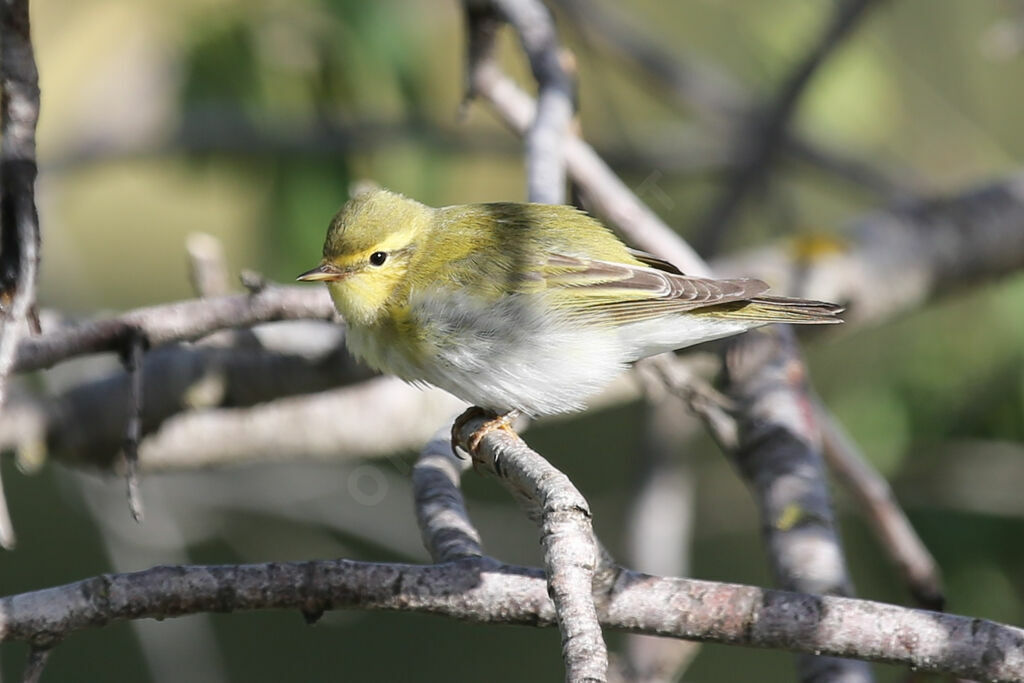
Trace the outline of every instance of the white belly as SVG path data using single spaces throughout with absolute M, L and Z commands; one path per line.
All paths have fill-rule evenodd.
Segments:
M 399 349 L 377 350 L 371 355 L 366 330 L 349 330 L 348 347 L 377 367 L 412 382 L 429 382 L 472 404 L 501 413 L 514 408 L 532 416 L 578 411 L 631 362 L 640 358 L 741 332 L 753 326 L 749 323 L 680 315 L 612 327 L 581 323 L 552 313 L 537 296 L 516 295 L 492 304 L 449 292 L 433 292 L 414 297 L 410 304 L 415 325 L 422 333 L 422 353 L 414 356 Z

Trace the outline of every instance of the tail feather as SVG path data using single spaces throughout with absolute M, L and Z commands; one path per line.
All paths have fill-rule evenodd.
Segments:
M 745 300 L 700 309 L 700 312 L 729 319 L 771 323 L 814 324 L 832 324 L 844 322 L 838 316 L 845 308 L 833 303 L 805 299 L 771 296 L 760 296 Z

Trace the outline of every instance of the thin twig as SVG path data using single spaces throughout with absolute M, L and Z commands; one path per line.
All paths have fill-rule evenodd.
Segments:
M 413 565 L 341 560 L 216 566 L 165 566 L 127 574 L 108 574 L 61 586 L 0 598 L 0 642 L 23 641 L 44 648 L 75 632 L 129 619 L 174 617 L 203 612 L 232 612 L 262 609 L 359 609 L 428 613 L 483 624 L 555 625 L 555 615 L 542 569 L 506 565 L 487 558 L 468 558 L 438 565 Z M 1014 682 L 1024 680 L 1024 630 L 982 619 L 932 612 L 864 600 L 803 594 L 740 585 L 655 576 L 623 570 L 599 613 L 602 626 L 637 633 L 880 661 L 981 680 Z
M 207 298 L 225 295 L 229 293 L 229 278 L 226 260 L 222 243 L 216 238 L 210 234 L 197 232 L 189 235 L 186 240 L 186 248 L 189 258 L 189 275 L 193 288 L 197 295 L 203 298 Z
M 737 140 L 744 151 L 744 161 L 734 169 L 726 188 L 713 202 L 705 217 L 697 225 L 697 243 L 702 253 L 711 255 L 717 252 L 733 219 L 747 195 L 759 184 L 788 136 L 789 123 L 800 99 L 818 69 L 853 30 L 865 14 L 879 0 L 843 0 L 835 5 L 834 13 L 820 37 L 797 64 L 785 80 L 774 101 L 763 116 L 753 116 L 748 131 Z
M 139 459 L 139 444 L 142 432 L 143 392 L 143 359 L 147 341 L 144 335 L 136 328 L 130 328 L 126 337 L 122 351 L 122 362 L 129 377 L 130 389 L 130 408 L 123 445 L 127 494 L 131 515 L 136 522 L 141 522 L 143 518 L 143 508 L 139 485 L 138 463 Z
M 41 679 L 42 674 L 53 648 L 51 647 L 34 647 L 30 648 L 25 668 L 22 675 L 22 683 L 38 683 Z
M 484 422 L 483 417 L 465 421 L 458 435 L 459 446 L 471 453 L 477 465 L 493 475 L 525 505 L 529 514 L 539 524 L 549 591 L 555 607 L 562 638 L 563 659 L 566 667 L 566 681 L 607 681 L 608 658 L 592 593 L 602 563 L 602 551 L 594 535 L 588 503 L 567 477 L 530 448 L 510 430 L 489 430 L 477 449 L 471 449 L 467 444 Z
M 38 77 L 31 40 L 28 0 L 5 0 L 0 6 L 0 122 L 2 126 L 2 149 L 0 153 L 0 175 L 2 181 L 0 192 L 0 303 L 4 309 L 3 324 L 0 334 L 0 409 L 5 401 L 7 380 L 14 368 L 16 348 L 23 331 L 29 325 L 35 303 L 40 241 L 38 219 L 34 196 L 34 187 L 37 174 L 35 136 L 39 112 Z
M 633 17 L 612 3 L 589 0 L 554 0 L 555 5 L 567 12 L 574 26 L 579 26 L 585 34 L 593 35 L 652 85 L 658 96 L 683 111 L 696 113 L 702 123 L 721 135 L 730 135 L 748 122 L 752 112 L 759 110 L 756 98 L 726 72 L 692 54 L 683 54 L 676 45 L 669 49 L 659 44 L 650 31 L 631 27 Z M 828 148 L 794 130 L 782 140 L 783 151 L 802 161 L 835 177 L 876 194 L 889 201 L 904 200 L 914 195 L 913 185 L 862 160 Z M 735 164 L 733 153 L 723 165 Z
M 894 562 L 915 600 L 926 609 L 942 611 L 945 601 L 940 570 L 936 561 L 916 532 L 897 501 L 889 483 L 866 460 L 844 428 L 819 403 L 817 410 L 822 432 L 825 459 L 830 468 L 851 493 L 885 551 Z
M 3 482 L 2 473 L 0 473 L 0 547 L 6 550 L 13 550 L 17 543 L 17 539 L 7 502 Z M 3 465 L 0 465 L 1 470 Z

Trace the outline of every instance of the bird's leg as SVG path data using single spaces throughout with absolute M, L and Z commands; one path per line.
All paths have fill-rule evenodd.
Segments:
M 512 426 L 513 421 L 520 415 L 519 411 L 514 409 L 502 414 L 497 414 L 477 406 L 471 406 L 458 417 L 454 421 L 451 432 L 451 440 L 453 452 L 460 457 L 456 450 L 457 434 L 470 420 L 478 418 L 487 418 L 485 422 L 471 435 L 467 443 L 470 456 L 474 455 L 484 437 L 490 431 L 501 429 L 514 433 Z

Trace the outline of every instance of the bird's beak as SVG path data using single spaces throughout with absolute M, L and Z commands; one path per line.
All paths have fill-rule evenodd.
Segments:
M 349 273 L 330 263 L 323 263 L 318 266 L 308 271 L 303 273 L 296 278 L 299 281 L 315 282 L 318 281 L 337 281 L 346 277 Z

